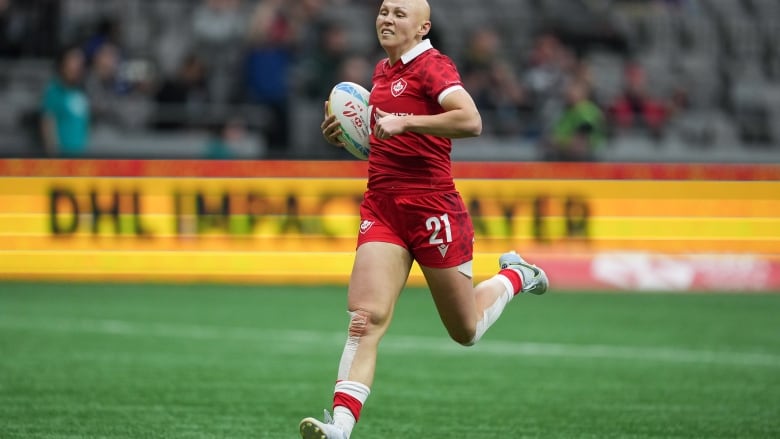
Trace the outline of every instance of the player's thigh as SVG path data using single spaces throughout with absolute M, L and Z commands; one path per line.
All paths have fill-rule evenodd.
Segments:
M 362 310 L 369 313 L 375 324 L 386 324 L 389 320 L 396 302 L 407 280 L 412 264 L 412 258 L 407 249 L 398 245 L 384 242 L 367 242 L 359 246 L 357 250 L 350 281 L 348 293 L 348 308 L 352 311 Z
M 421 266 L 435 304 L 442 321 L 450 334 L 457 339 L 459 335 L 465 337 L 473 334 L 478 318 L 475 302 L 473 283 L 472 279 L 461 272 L 459 267 L 443 268 L 436 268 Z

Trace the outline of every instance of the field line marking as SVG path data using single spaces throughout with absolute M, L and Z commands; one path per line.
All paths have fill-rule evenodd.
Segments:
M 698 350 L 664 346 L 628 346 L 593 344 L 578 344 L 490 340 L 483 340 L 476 346 L 468 348 L 456 344 L 445 337 L 398 335 L 388 334 L 382 341 L 380 352 L 400 354 L 405 353 L 430 353 L 444 355 L 487 355 L 517 357 L 553 357 L 639 360 L 666 362 L 780 367 L 780 355 L 770 353 Z M 82 333 L 103 334 L 136 337 L 156 337 L 213 340 L 252 341 L 289 346 L 304 344 L 318 346 L 329 349 L 338 349 L 344 342 L 347 333 L 303 330 L 286 330 L 138 322 L 115 320 L 75 320 L 57 319 L 35 320 L 0 315 L 0 329 L 32 330 L 65 333 Z

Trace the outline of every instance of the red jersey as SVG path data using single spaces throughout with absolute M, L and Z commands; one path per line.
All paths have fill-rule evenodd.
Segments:
M 432 47 L 429 40 L 424 40 L 394 64 L 390 64 L 387 58 L 380 61 L 375 68 L 369 102 L 372 108 L 396 115 L 435 115 L 444 111 L 440 103 L 450 92 L 463 88 L 461 78 L 453 61 Z M 451 169 L 451 140 L 447 138 L 407 132 L 382 140 L 371 134 L 370 143 L 368 186 L 370 190 L 398 192 L 424 190 L 455 190 Z M 372 134 L 376 120 L 372 116 L 371 121 Z

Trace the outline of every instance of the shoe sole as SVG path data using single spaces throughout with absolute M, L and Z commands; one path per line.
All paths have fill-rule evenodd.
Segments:
M 301 421 L 299 427 L 300 433 L 302 439 L 327 439 L 327 435 L 315 424 L 311 418 L 306 418 Z

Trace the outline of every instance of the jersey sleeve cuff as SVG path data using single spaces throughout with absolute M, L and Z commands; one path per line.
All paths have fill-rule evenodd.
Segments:
M 439 104 L 441 105 L 444 99 L 451 93 L 458 90 L 464 89 L 464 87 L 460 85 L 456 85 L 449 87 L 444 90 L 439 94 L 438 99 L 437 99 Z

